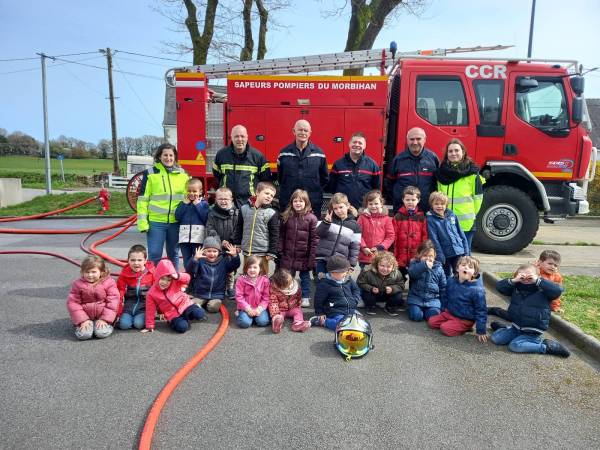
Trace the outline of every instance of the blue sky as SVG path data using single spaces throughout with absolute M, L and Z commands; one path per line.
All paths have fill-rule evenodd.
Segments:
M 3 23 L 0 29 L 0 59 L 36 57 L 37 52 L 55 55 L 93 52 L 63 59 L 106 68 L 106 58 L 96 50 L 108 47 L 118 50 L 177 59 L 181 57 L 164 53 L 163 41 L 185 39 L 187 35 L 174 33 L 172 23 L 152 9 L 158 0 L 105 0 L 101 2 L 74 0 L 37 1 L 33 0 L 0 0 L 0 14 Z M 402 16 L 379 35 L 374 48 L 387 47 L 391 40 L 396 40 L 401 51 L 445 47 L 510 44 L 516 47 L 493 55 L 500 57 L 526 56 L 531 2 L 526 0 L 482 1 L 448 0 L 431 0 L 422 17 Z M 47 66 L 50 137 L 55 138 L 62 134 L 93 142 L 110 137 L 107 71 L 81 65 L 48 61 Z M 600 66 L 600 5 L 595 0 L 537 0 L 533 56 L 541 58 L 576 59 L 587 68 Z M 164 97 L 163 74 L 169 68 L 186 64 L 143 58 L 117 52 L 114 60 L 116 69 L 141 75 L 114 74 L 118 136 L 161 135 Z M 343 0 L 295 0 L 295 8 L 278 15 L 278 21 L 289 26 L 268 35 L 268 58 L 343 51 L 347 32 L 347 17 L 322 19 L 319 10 L 335 4 L 340 5 Z M 20 130 L 43 140 L 43 129 L 40 62 L 36 60 L 0 62 L 0 126 L 9 132 Z M 586 97 L 600 98 L 600 70 L 589 75 L 586 80 Z

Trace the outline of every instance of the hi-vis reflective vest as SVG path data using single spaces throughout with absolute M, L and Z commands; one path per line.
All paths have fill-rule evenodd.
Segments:
M 144 174 L 140 192 L 142 193 L 137 200 L 137 226 L 139 231 L 147 231 L 149 228 L 149 222 L 172 223 L 176 223 L 175 214 L 175 210 L 177 206 L 184 198 L 186 191 L 186 183 L 190 177 L 182 168 L 174 168 L 172 172 L 168 172 L 161 163 L 156 163 L 152 169 L 148 169 Z
M 464 232 L 471 231 L 474 225 L 476 216 L 481 207 L 483 196 L 483 191 L 482 184 L 486 181 L 483 177 L 477 174 L 471 174 L 459 179 L 453 183 L 447 185 L 437 182 L 437 189 L 448 196 L 448 203 L 447 207 L 452 210 L 457 217 L 461 228 Z

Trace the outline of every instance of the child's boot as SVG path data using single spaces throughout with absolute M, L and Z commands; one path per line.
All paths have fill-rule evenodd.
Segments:
M 311 327 L 311 323 L 308 321 L 302 321 L 300 322 L 294 322 L 291 327 L 292 331 L 297 332 L 303 332 L 307 330 L 307 329 Z
M 223 302 L 219 299 L 213 299 L 208 301 L 206 307 L 207 311 L 211 313 L 215 313 L 219 312 L 219 310 Z
M 281 333 L 280 332 L 283 326 L 284 320 L 284 319 L 283 315 L 279 314 L 278 314 L 273 317 L 272 322 L 272 329 L 275 334 Z
M 544 339 L 543 343 L 546 347 L 546 354 L 559 356 L 560 357 L 566 358 L 570 356 L 570 351 L 565 347 L 557 341 L 552 340 L 548 339 Z

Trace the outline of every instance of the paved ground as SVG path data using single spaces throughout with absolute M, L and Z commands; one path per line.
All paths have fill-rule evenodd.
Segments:
M 315 448 L 485 448 L 599 448 L 600 392 L 599 367 L 576 352 L 567 361 L 547 356 L 516 355 L 494 345 L 477 343 L 473 334 L 450 339 L 410 321 L 404 315 L 393 319 L 381 314 L 371 319 L 376 347 L 365 359 L 347 363 L 332 349 L 333 334 L 323 329 L 310 329 L 305 335 L 292 333 L 287 326 L 278 337 L 263 329 L 240 330 L 232 325 L 221 344 L 192 373 L 170 398 L 159 422 L 154 442 L 156 448 Z M 175 335 L 162 326 L 156 333 L 120 332 L 103 341 L 78 342 L 74 339 L 64 305 L 70 281 L 77 276 L 77 268 L 61 261 L 41 256 L 1 255 L 0 260 L 0 387 L 0 448 L 135 448 L 147 410 L 170 375 L 208 340 L 218 325 L 219 316 L 212 315 L 208 323 L 196 324 L 185 335 Z M 80 236 L 21 236 L 0 234 L 0 249 L 51 249 L 78 258 Z M 101 249 L 116 257 L 124 257 L 128 246 L 141 240 L 138 233 L 130 230 Z M 78 228 L 106 222 L 102 220 L 39 221 L 22 226 L 37 228 L 43 226 Z M 489 304 L 501 301 L 496 296 L 488 295 Z

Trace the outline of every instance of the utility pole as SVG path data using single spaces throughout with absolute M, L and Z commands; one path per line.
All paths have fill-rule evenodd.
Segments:
M 42 76 L 42 83 L 43 105 L 44 140 L 45 158 L 46 191 L 48 195 L 52 193 L 51 180 L 50 149 L 49 145 L 48 124 L 47 97 L 46 82 L 46 72 L 45 59 L 48 57 L 43 53 L 37 53 L 41 56 Z
M 529 41 L 528 46 L 528 50 L 527 57 L 531 59 L 532 51 L 532 43 L 534 26 L 535 8 L 536 4 L 536 0 L 532 0 L 532 5 L 530 23 Z
M 109 93 L 111 120 L 112 143 L 113 153 L 113 175 L 120 176 L 119 155 L 117 139 L 116 118 L 114 99 L 112 75 L 112 54 L 110 48 L 100 49 L 100 52 L 106 54 L 108 71 Z

